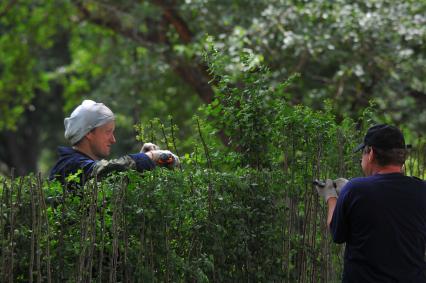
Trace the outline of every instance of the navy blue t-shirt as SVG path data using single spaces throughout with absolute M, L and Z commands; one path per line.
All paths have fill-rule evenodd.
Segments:
M 425 271 L 426 267 L 425 259 L 426 237 L 426 183 L 419 179 L 406 176 L 400 173 L 392 173 L 388 174 L 379 174 L 362 178 L 354 178 L 347 183 L 339 196 L 330 227 L 334 242 L 339 243 L 346 243 L 344 262 L 343 282 L 419 282 L 426 283 Z
M 65 181 L 65 178 L 71 174 L 77 173 L 81 168 L 82 174 L 80 177 L 80 185 L 86 183 L 84 182 L 88 179 L 92 172 L 94 167 L 98 161 L 94 160 L 85 154 L 74 149 L 70 147 L 58 147 L 58 151 L 59 157 L 58 161 L 52 169 L 50 173 L 49 179 L 51 180 L 56 179 L 60 180 L 64 185 Z M 135 169 L 140 172 L 146 170 L 150 170 L 155 168 L 155 163 L 144 153 L 139 153 L 135 154 L 129 154 L 128 156 L 135 161 L 136 168 Z M 122 163 L 119 165 L 127 165 Z M 118 169 L 118 166 L 113 167 Z

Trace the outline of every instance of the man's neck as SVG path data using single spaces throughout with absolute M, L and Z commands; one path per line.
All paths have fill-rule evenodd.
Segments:
M 398 165 L 386 165 L 388 166 L 381 167 L 377 167 L 372 171 L 373 175 L 376 174 L 381 174 L 398 173 L 402 173 L 402 166 Z
M 85 144 L 81 144 L 79 145 L 75 145 L 72 147 L 73 149 L 82 153 L 88 156 L 92 159 L 95 160 L 99 160 L 99 158 L 91 152 L 91 150 L 85 146 L 83 145 Z

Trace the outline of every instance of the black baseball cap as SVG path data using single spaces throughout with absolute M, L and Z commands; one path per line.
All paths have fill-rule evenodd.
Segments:
M 386 150 L 390 149 L 399 148 L 406 148 L 404 137 L 401 131 L 397 128 L 393 126 L 385 124 L 381 124 L 370 127 L 367 132 L 362 143 L 355 148 L 354 152 L 358 152 L 366 146 L 372 146 L 377 148 Z

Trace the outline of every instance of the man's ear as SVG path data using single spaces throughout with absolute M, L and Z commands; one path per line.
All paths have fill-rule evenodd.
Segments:
M 94 133 L 96 129 L 94 129 L 90 131 L 85 135 L 85 139 L 86 137 L 89 141 L 93 140 L 94 136 Z
M 375 150 L 372 146 L 371 149 L 369 153 L 368 154 L 368 158 L 369 162 L 373 161 L 375 158 Z

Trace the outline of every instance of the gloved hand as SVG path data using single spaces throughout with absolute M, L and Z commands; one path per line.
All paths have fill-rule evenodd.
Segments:
M 315 184 L 316 189 L 320 197 L 323 197 L 326 203 L 327 203 L 328 199 L 332 197 L 333 197 L 337 198 L 338 196 L 334 184 L 333 180 L 329 179 L 327 179 L 324 185 L 325 186 L 323 186 L 318 183 Z
M 160 147 L 152 143 L 144 143 L 142 147 L 140 152 L 143 153 L 145 153 L 149 151 L 155 150 L 159 150 L 160 148 Z
M 343 178 L 338 178 L 333 181 L 334 183 L 335 188 L 338 196 L 339 196 L 342 189 L 346 184 L 348 181 L 347 179 Z
M 179 157 L 175 155 L 171 152 L 167 150 L 150 150 L 147 155 L 159 166 L 162 167 L 172 168 L 177 167 L 180 163 Z

